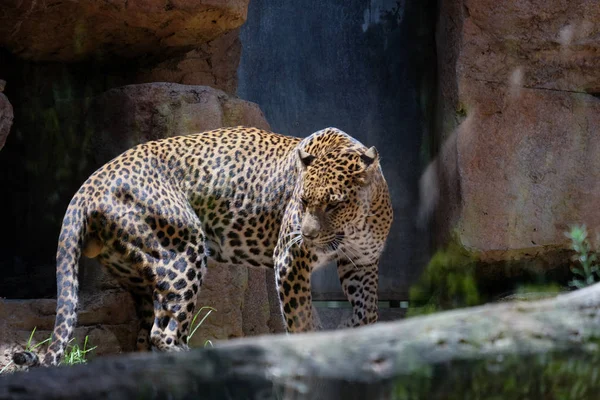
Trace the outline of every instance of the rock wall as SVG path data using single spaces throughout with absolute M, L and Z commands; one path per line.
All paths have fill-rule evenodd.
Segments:
M 439 236 L 448 240 L 448 233 L 488 265 L 517 260 L 544 270 L 567 263 L 565 231 L 573 224 L 586 223 L 593 233 L 600 231 L 600 213 L 597 206 L 600 190 L 600 141 L 599 120 L 600 100 L 596 97 L 600 87 L 599 28 L 594 22 L 600 17 L 600 3 L 588 0 L 547 2 L 542 0 L 502 2 L 487 0 L 451 0 L 442 2 L 437 34 L 439 66 L 438 141 L 447 141 L 439 157 L 440 199 L 437 219 Z

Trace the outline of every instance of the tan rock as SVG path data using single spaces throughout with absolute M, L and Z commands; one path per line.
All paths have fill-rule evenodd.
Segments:
M 276 284 L 275 275 L 275 269 L 269 269 L 265 271 L 266 277 L 266 287 L 268 300 L 270 311 L 269 310 L 270 317 L 268 322 L 268 326 L 271 333 L 282 333 L 286 332 L 286 326 L 284 322 L 283 314 L 280 303 L 279 294 Z
M 191 338 L 189 342 L 192 347 L 203 347 L 207 340 L 226 339 L 244 336 L 242 313 L 245 295 L 248 284 L 248 268 L 242 266 L 209 264 L 208 272 L 199 295 L 196 312 L 202 307 L 207 306 L 216 309 L 206 319 Z M 202 318 L 208 310 L 203 310 L 198 317 L 197 322 Z
M 439 95 L 444 100 L 440 103 L 441 121 L 441 138 L 445 138 L 456 128 L 470 108 L 476 105 L 469 95 L 471 83 L 505 84 L 517 89 L 522 87 L 594 93 L 600 92 L 600 44 L 595 38 L 600 28 L 594 22 L 600 17 L 600 3 L 593 0 L 558 1 L 550 2 L 542 0 L 501 2 L 489 0 L 454 0 L 442 2 L 437 36 L 439 81 Z
M 219 90 L 204 86 L 196 86 L 167 83 L 147 83 L 149 84 L 130 85 L 110 90 L 92 100 L 87 121 L 87 128 L 94 132 L 92 147 L 100 165 L 129 148 L 141 142 L 178 135 L 194 133 L 225 126 L 248 125 L 268 129 L 270 128 L 258 106 L 252 103 L 230 96 Z
M 457 232 L 464 246 L 485 254 L 482 258 L 503 260 L 519 256 L 542 254 L 560 247 L 566 247 L 567 241 L 563 233 L 573 224 L 585 223 L 593 230 L 600 230 L 600 211 L 597 206 L 600 190 L 600 134 L 596 128 L 600 123 L 600 100 L 590 95 L 555 91 L 521 89 L 516 96 L 511 95 L 509 87 L 494 87 L 482 84 L 478 93 L 472 93 L 481 107 L 472 110 L 468 119 L 458 128 L 457 149 L 462 206 Z M 488 101 L 489 96 L 505 100 L 501 102 Z
M 5 299 L 0 301 L 0 320 L 4 323 L 6 327 L 12 330 L 19 330 L 30 331 L 35 327 L 39 330 L 51 330 L 54 324 L 56 304 L 56 300 L 50 299 L 16 300 L 11 300 Z
M 487 82 L 506 83 L 512 82 L 519 86 L 551 89 L 596 92 L 600 91 L 600 43 L 597 39 L 600 29 L 596 22 L 600 17 L 600 3 L 594 0 L 555 1 L 549 2 L 544 0 L 524 1 L 464 0 L 462 38 L 459 43 L 462 47 L 458 61 L 459 74 L 463 78 Z
M 81 310 L 78 314 L 78 324 L 90 326 L 99 325 L 116 325 L 129 324 L 136 319 L 135 309 L 130 295 L 121 290 L 110 290 L 82 296 L 80 308 Z
M 50 4 L 33 0 L 4 2 L 0 22 L 0 46 L 24 58 L 39 61 L 72 61 L 90 58 L 108 59 L 114 56 L 130 58 L 141 56 L 163 56 L 188 51 L 242 25 L 246 21 L 248 0 L 140 0 L 136 1 L 118 0 L 107 2 L 95 0 L 82 2 L 60 1 Z
M 238 28 L 202 45 L 196 49 L 161 62 L 151 67 L 145 67 L 136 73 L 133 83 L 168 82 L 190 85 L 203 85 L 222 90 L 229 94 L 235 94 L 237 87 L 237 68 L 239 64 L 241 51 L 241 44 Z
M 594 1 L 580 0 L 573 2 L 463 0 L 442 3 L 438 40 L 438 52 L 440 57 L 441 139 L 448 139 L 437 162 L 437 171 L 427 170 L 427 176 L 439 175 L 440 183 L 433 186 L 440 199 L 437 221 L 483 261 L 492 262 L 534 258 L 541 260 L 544 268 L 567 263 L 565 232 L 571 224 L 585 223 L 594 231 L 600 231 L 600 213 L 595 205 L 600 195 L 600 135 L 596 128 L 599 123 L 600 100 L 588 93 L 596 93 L 600 85 L 600 45 L 595 39 L 599 28 L 589 22 L 600 17 L 600 4 Z
M 2 92 L 0 89 L 0 151 L 4 146 L 7 138 L 10 132 L 13 120 L 13 109 L 11 104 L 6 96 Z M 4 84 L 0 84 L 3 90 Z
M 275 288 L 275 279 L 267 281 L 267 273 L 271 271 L 264 268 L 248 268 L 248 283 L 244 295 L 242 314 L 243 323 L 242 327 L 244 336 L 251 336 L 271 333 L 269 326 L 269 321 L 271 317 L 270 306 L 268 299 L 268 287 L 270 283 Z

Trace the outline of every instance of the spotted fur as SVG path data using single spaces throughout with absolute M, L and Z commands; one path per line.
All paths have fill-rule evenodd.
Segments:
M 392 212 L 387 185 L 382 174 L 375 148 L 368 148 L 338 129 L 327 128 L 302 140 L 252 128 L 236 127 L 148 142 L 132 148 L 101 167 L 81 187 L 70 202 L 64 218 L 57 251 L 57 314 L 52 341 L 41 365 L 57 365 L 76 325 L 78 283 L 77 274 L 80 255 L 97 258 L 133 296 L 140 321 L 137 350 L 181 351 L 187 349 L 186 341 L 198 294 L 205 275 L 207 263 L 275 267 L 282 312 L 289 332 L 315 330 L 312 313 L 310 282 L 311 271 L 324 264 L 336 260 L 341 284 L 355 312 L 345 326 L 357 326 L 375 322 L 377 318 L 378 263 L 392 220 Z M 21 352 L 12 357 L 17 364 L 35 365 L 39 363 L 36 354 Z

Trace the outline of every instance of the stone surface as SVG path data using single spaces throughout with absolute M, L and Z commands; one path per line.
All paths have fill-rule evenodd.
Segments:
M 264 279 L 268 276 L 273 279 L 272 272 L 267 269 L 211 264 L 199 296 L 196 312 L 200 312 L 197 318 L 198 323 L 206 314 L 208 309 L 200 310 L 205 306 L 215 308 L 197 330 L 189 342 L 191 347 L 204 347 L 207 340 L 214 341 L 284 331 L 281 314 L 278 306 L 271 315 L 269 293 L 274 287 L 274 281 Z M 78 323 L 74 336 L 75 343 L 83 345 L 83 341 L 88 335 L 88 347 L 96 346 L 92 356 L 99 356 L 133 351 L 138 325 L 132 300 L 129 294 L 120 289 L 115 289 L 115 283 L 101 271 L 95 271 L 92 281 L 88 281 L 82 290 Z M 24 348 L 34 328 L 33 345 L 37 344 L 50 336 L 54 325 L 56 303 L 55 299 L 18 300 L 0 300 L 0 370 L 10 362 L 12 353 Z M 279 329 L 271 327 L 271 319 L 279 319 Z M 89 259 L 84 264 L 86 268 L 97 268 Z M 99 291 L 96 285 L 100 281 L 104 285 Z
M 226 33 L 213 40 L 208 42 L 193 50 L 158 63 L 149 67 L 143 66 L 134 74 L 132 83 L 167 82 L 191 85 L 203 85 L 222 90 L 229 94 L 235 94 L 237 87 L 237 68 L 240 60 L 241 46 L 238 29 Z
M 248 276 L 247 287 L 244 296 L 243 311 L 242 315 L 243 319 L 243 325 L 242 325 L 244 336 L 253 336 L 263 334 L 273 333 L 269 327 L 269 323 L 271 316 L 271 310 L 268 295 L 269 286 L 275 287 L 275 281 L 271 270 L 264 268 L 248 268 Z M 282 317 L 278 308 L 275 315 L 279 315 L 282 319 Z
M 141 142 L 178 135 L 194 133 L 225 126 L 246 125 L 269 129 L 269 125 L 257 105 L 230 96 L 219 90 L 204 86 L 197 86 L 168 83 L 150 83 L 120 87 L 110 90 L 92 99 L 85 128 L 94 133 L 90 145 L 99 166 L 118 154 Z
M 518 84 L 523 87 L 594 92 L 600 91 L 600 43 L 597 39 L 600 29 L 596 22 L 600 17 L 600 4 L 594 0 L 555 1 L 537 0 L 523 0 L 506 2 L 490 0 L 463 0 L 464 21 L 462 41 L 456 43 L 462 46 L 458 66 L 459 74 L 466 78 L 485 82 L 508 83 L 513 80 L 519 80 Z
M 189 341 L 191 347 L 202 347 L 207 340 L 226 339 L 244 336 L 243 328 L 242 311 L 246 289 L 248 285 L 248 269 L 244 267 L 231 265 L 209 265 L 207 276 L 199 295 L 196 310 L 204 306 L 212 307 L 216 310 L 209 315 Z M 206 309 L 198 316 L 199 320 L 205 314 Z
M 600 230 L 600 210 L 597 205 L 600 194 L 600 135 L 600 100 L 589 95 L 558 91 L 533 90 L 521 88 L 517 95 L 510 95 L 511 87 L 497 87 L 482 83 L 477 94 L 473 89 L 473 99 L 480 105 L 459 128 L 457 139 L 457 150 L 462 199 L 461 217 L 458 223 L 457 231 L 464 246 L 486 254 L 482 258 L 502 260 L 518 256 L 535 256 L 554 251 L 568 243 L 564 233 L 573 224 L 585 223 L 594 231 Z M 494 102 L 489 97 L 505 101 Z
M 563 234 L 571 224 L 585 223 L 594 232 L 600 231 L 600 213 L 595 205 L 600 195 L 600 133 L 596 128 L 599 123 L 600 100 L 594 95 L 600 86 L 600 45 L 596 39 L 598 27 L 590 22 L 600 17 L 600 4 L 594 1 L 556 2 L 532 1 L 496 2 L 485 0 L 457 0 L 442 3 L 438 35 L 440 112 L 439 140 L 447 140 L 438 161 L 438 191 L 440 207 L 437 220 L 443 231 L 448 231 L 483 261 L 492 262 L 537 258 L 547 268 L 567 263 L 567 239 Z
M 4 2 L 0 22 L 0 46 L 23 58 L 39 61 L 57 61 L 68 62 L 92 58 L 105 60 L 115 56 L 128 58 L 165 56 L 188 51 L 242 25 L 246 20 L 248 0 L 138 0 L 134 1 L 120 0 L 107 2 L 97 0 L 78 2 L 59 0 L 51 4 L 34 0 Z
M 74 334 L 74 342 L 82 346 L 86 336 L 88 336 L 88 348 L 97 346 L 90 355 L 98 356 L 123 352 L 132 351 L 137 333 L 137 322 L 132 301 L 129 295 L 119 290 L 109 290 L 104 292 L 81 296 L 80 310 L 77 327 Z M 33 330 L 36 330 L 31 341 L 32 347 L 50 337 L 54 325 L 56 301 L 52 299 L 20 300 L 0 300 L 0 370 L 10 362 L 12 353 L 24 348 L 28 341 Z M 45 348 L 39 346 L 39 351 Z
M 2 92 L 0 89 L 0 151 L 4 146 L 7 138 L 10 132 L 13 120 L 13 109 L 11 104 L 6 96 Z M 3 90 L 4 84 L 0 84 Z

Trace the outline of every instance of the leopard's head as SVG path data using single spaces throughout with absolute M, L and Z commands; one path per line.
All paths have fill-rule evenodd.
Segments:
M 368 148 L 353 142 L 351 146 L 336 147 L 323 151 L 315 151 L 316 156 L 301 147 L 297 149 L 297 165 L 301 179 L 296 191 L 296 198 L 300 212 L 299 226 L 303 243 L 319 253 L 334 253 L 350 231 L 361 228 L 364 224 L 370 208 L 373 181 L 380 172 L 378 152 L 374 147 Z

